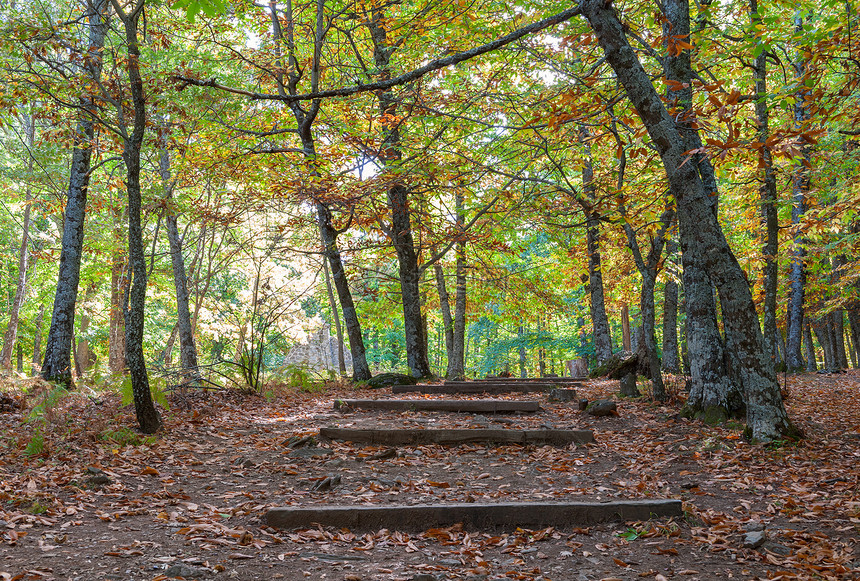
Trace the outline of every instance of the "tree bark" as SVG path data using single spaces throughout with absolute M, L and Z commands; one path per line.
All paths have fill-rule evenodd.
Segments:
M 350 343 L 354 381 L 364 381 L 372 377 L 366 358 L 366 351 L 356 310 L 337 243 L 338 230 L 334 227 L 332 213 L 329 205 L 322 200 L 324 192 L 311 188 L 305 193 L 313 199 L 317 215 L 317 219 L 324 256 L 328 263 L 337 293 Z M 290 69 L 287 76 L 280 72 L 275 76 L 281 94 L 297 94 L 300 76 L 294 37 L 294 21 L 291 4 L 287 3 L 287 26 L 285 35 L 277 15 L 275 2 L 270 2 L 270 14 L 279 66 Z M 308 164 L 308 174 L 314 178 L 321 177 L 317 165 L 317 156 L 313 125 L 321 106 L 321 101 L 315 98 L 306 109 L 298 102 L 291 102 L 289 105 L 297 124 L 304 157 Z M 321 53 L 325 30 L 323 23 L 323 1 L 318 0 L 316 7 L 316 24 L 314 32 L 313 55 L 311 70 L 311 89 L 317 91 L 321 72 Z M 286 47 L 288 63 L 282 63 L 281 44 Z
M 174 186 L 171 175 L 170 162 L 170 156 L 165 138 L 161 138 L 161 150 L 159 160 L 159 165 L 164 193 L 165 204 L 167 208 L 166 227 L 170 251 L 177 308 L 177 330 L 180 346 L 180 364 L 186 376 L 186 381 L 195 381 L 200 379 L 198 357 L 193 333 L 189 303 L 189 298 L 187 277 L 181 239 L 179 234 L 176 208 L 172 201 Z
M 339 312 L 332 285 L 328 262 L 324 254 L 322 262 L 327 296 L 336 332 L 338 369 L 341 376 L 346 374 L 343 332 Z
M 582 11 L 593 29 L 610 65 L 641 118 L 662 160 L 672 193 L 675 197 L 678 210 L 682 251 L 702 267 L 719 291 L 727 334 L 732 334 L 738 366 L 738 373 L 743 382 L 749 432 L 755 441 L 770 441 L 795 433 L 785 412 L 775 372 L 763 352 L 762 339 L 754 303 L 744 273 L 728 245 L 696 166 L 685 162 L 687 158 L 683 140 L 673 119 L 668 113 L 627 39 L 622 26 L 612 7 L 601 0 L 583 0 Z
M 454 336 L 453 319 L 449 302 L 450 298 L 446 286 L 442 265 L 438 261 L 433 265 L 440 305 L 440 311 L 442 316 L 445 346 L 446 355 L 449 369 L 454 358 L 453 350 L 454 348 Z M 450 377 L 446 371 L 446 377 Z
M 123 110 L 118 111 L 124 144 L 123 157 L 126 167 L 126 188 L 128 199 L 128 251 L 131 277 L 128 308 L 125 314 L 126 348 L 126 359 L 130 375 L 136 415 L 140 430 L 148 434 L 155 433 L 162 425 L 160 416 L 153 403 L 143 351 L 144 314 L 146 294 L 147 272 L 142 236 L 141 215 L 140 159 L 143 140 L 146 128 L 146 107 L 143 83 L 140 73 L 140 50 L 138 38 L 138 24 L 144 5 L 144 0 L 138 0 L 130 12 L 126 13 L 116 0 L 110 0 L 124 25 L 128 58 L 127 66 L 133 110 L 132 133 L 128 132 Z
M 70 367 L 72 338 L 74 333 L 74 319 L 81 265 L 87 192 L 89 184 L 96 109 L 93 97 L 85 93 L 79 99 L 79 115 L 74 140 L 66 205 L 64 215 L 63 233 L 57 286 L 41 375 L 47 380 L 63 383 L 69 387 L 73 386 Z M 84 68 L 87 79 L 96 86 L 100 82 L 102 70 L 102 51 L 108 27 L 108 0 L 92 0 L 88 17 L 89 29 L 88 48 Z
M 830 330 L 830 324 L 829 315 L 825 315 L 814 320 L 811 325 L 812 329 L 822 348 L 824 357 L 824 369 L 828 371 L 833 371 L 839 367 L 834 359 L 834 353 Z
M 681 372 L 677 326 L 678 302 L 678 284 L 670 272 L 664 284 L 663 332 L 662 349 L 662 370 L 676 375 Z M 666 261 L 672 261 L 679 251 L 677 243 L 671 239 L 667 242 Z
M 832 334 L 834 342 L 836 359 L 841 369 L 845 369 L 849 368 L 848 358 L 846 352 L 844 337 L 844 313 L 843 309 L 835 309 L 832 314 Z
M 125 369 L 125 352 L 124 309 L 126 293 L 128 288 L 127 263 L 125 251 L 118 249 L 112 253 L 111 280 L 108 368 L 112 374 L 121 374 Z M 118 244 L 121 242 L 121 228 L 114 227 L 114 242 Z M 120 217 L 115 215 L 115 220 Z
M 791 214 L 794 231 L 789 282 L 789 308 L 787 330 L 787 344 L 786 363 L 789 371 L 797 371 L 803 368 L 801 352 L 801 338 L 805 296 L 805 287 L 807 275 L 805 262 L 806 252 L 805 247 L 806 241 L 799 227 L 807 208 L 806 198 L 811 184 L 808 169 L 811 162 L 811 147 L 804 138 L 798 138 L 798 145 L 800 149 L 800 156 L 795 162 L 792 184 L 793 205 Z M 798 51 L 797 59 L 793 64 L 796 79 L 799 87 L 795 95 L 794 116 L 794 131 L 802 131 L 810 117 L 807 100 L 810 90 L 803 85 L 807 75 L 807 60 L 802 51 Z M 803 31 L 802 17 L 798 16 L 795 20 L 795 30 L 799 33 Z
M 806 371 L 815 371 L 818 369 L 817 364 L 817 360 L 812 337 L 811 326 L 807 320 L 804 320 L 803 325 L 803 343 L 806 356 Z
M 627 303 L 623 303 L 621 313 L 622 335 L 622 347 L 624 351 L 632 351 L 632 343 L 630 323 L 629 312 L 629 307 Z
M 448 362 L 447 375 L 448 379 L 465 379 L 465 363 L 466 301 L 467 297 L 466 274 L 467 267 L 466 260 L 466 242 L 464 238 L 464 197 L 462 192 L 458 190 L 455 194 L 456 225 L 461 239 L 455 243 L 455 275 L 456 281 L 454 305 L 453 338 L 452 358 Z
M 40 372 L 41 366 L 41 349 L 42 331 L 45 307 L 41 304 L 37 315 L 34 321 L 34 332 L 33 349 L 31 371 L 31 375 L 35 376 Z
M 17 338 L 20 311 L 26 295 L 27 275 L 29 259 L 29 241 L 31 217 L 31 190 L 29 182 L 25 190 L 25 205 L 22 226 L 22 234 L 18 264 L 18 276 L 15 294 L 9 312 L 9 321 L 4 336 L 2 347 L 0 351 L 0 368 L 10 369 L 11 365 L 12 350 Z M 25 124 L 25 147 L 28 158 L 27 166 L 28 174 L 32 174 L 34 162 L 32 151 L 35 139 L 35 120 L 31 115 L 23 114 L 22 119 Z
M 580 126 L 579 134 L 583 149 L 583 166 L 582 175 L 583 189 L 588 202 L 580 200 L 586 219 L 586 238 L 588 259 L 590 310 L 592 322 L 596 364 L 600 366 L 612 353 L 612 345 L 609 324 L 605 308 L 605 301 L 600 248 L 600 218 L 593 205 L 596 200 L 597 196 L 594 180 L 592 155 L 588 132 L 585 126 Z
M 432 375 L 428 362 L 426 341 L 423 331 L 419 285 L 421 275 L 412 230 L 410 206 L 410 189 L 394 171 L 402 157 L 400 132 L 397 117 L 398 102 L 391 89 L 377 92 L 379 114 L 384 119 L 383 140 L 379 155 L 384 166 L 389 169 L 390 184 L 387 191 L 387 197 L 391 220 L 388 233 L 397 256 L 403 313 L 407 363 L 413 377 L 427 377 Z M 382 7 L 372 7 L 371 17 L 367 22 L 373 44 L 376 69 L 382 81 L 391 77 L 391 58 L 396 46 L 389 42 Z
M 759 167 L 761 171 L 761 184 L 759 189 L 764 237 L 762 244 L 762 251 L 764 263 L 762 270 L 762 280 L 764 295 L 762 311 L 762 330 L 764 341 L 763 348 L 766 356 L 770 356 L 772 361 L 777 362 L 777 345 L 773 342 L 777 335 L 776 310 L 778 283 L 778 248 L 779 226 L 777 203 L 776 174 L 774 170 L 772 154 L 767 143 L 770 136 L 767 82 L 767 65 L 768 51 L 762 46 L 757 46 L 761 53 L 755 59 L 753 67 L 755 83 L 755 108 L 758 127 L 757 138 L 759 145 Z M 749 0 L 751 16 L 751 23 L 754 28 L 761 26 L 761 18 L 758 7 L 758 0 Z M 763 42 L 761 38 L 757 38 L 758 45 Z

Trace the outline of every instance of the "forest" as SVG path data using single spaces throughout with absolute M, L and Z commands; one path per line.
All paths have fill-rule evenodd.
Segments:
M 565 375 L 565 361 L 581 359 L 593 370 L 622 348 L 639 352 L 648 395 L 660 402 L 669 396 L 665 376 L 689 376 L 687 410 L 693 417 L 746 420 L 751 438 L 764 442 L 796 434 L 782 402 L 778 372 L 857 367 L 860 338 L 858 247 L 858 19 L 852 2 L 608 1 L 500 3 L 494 0 L 290 0 L 261 3 L 244 0 L 96 0 L 61 2 L 20 0 L 0 2 L 0 104 L 2 208 L 0 214 L 1 364 L 6 370 L 66 384 L 109 385 L 132 393 L 140 429 L 152 434 L 161 424 L 152 400 L 177 387 L 231 387 L 263 393 L 271 383 L 312 374 L 284 357 L 325 324 L 337 338 L 340 368 L 320 373 L 363 381 L 382 371 L 401 371 L 418 378 Z

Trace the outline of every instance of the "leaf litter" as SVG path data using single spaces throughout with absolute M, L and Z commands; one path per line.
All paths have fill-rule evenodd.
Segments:
M 860 459 L 860 374 L 853 371 L 838 376 L 807 374 L 787 378 L 790 415 L 806 434 L 804 441 L 750 446 L 740 436 L 741 425 L 708 426 L 679 417 L 679 404 L 660 406 L 637 400 L 618 400 L 619 417 L 593 418 L 579 412 L 575 403 L 542 403 L 543 413 L 496 416 L 431 412 L 334 411 L 334 398 L 382 397 L 382 393 L 338 387 L 317 395 L 286 390 L 273 400 L 228 393 L 201 395 L 166 412 L 166 430 L 152 438 L 133 433 L 133 413 L 112 396 L 74 393 L 62 399 L 43 422 L 32 421 L 21 393 L 10 394 L 18 404 L 4 408 L 0 421 L 0 581 L 51 579 L 324 579 L 365 580 L 518 579 L 522 580 L 701 579 L 860 579 L 860 483 L 856 466 Z M 469 530 L 457 525 L 416 532 L 339 530 L 319 527 L 287 531 L 266 527 L 260 518 L 273 506 L 576 500 L 598 501 L 648 497 L 682 498 L 685 518 L 538 529 Z M 577 447 L 468 445 L 456 447 L 429 445 L 392 447 L 317 441 L 321 426 L 439 428 L 594 429 L 596 444 Z M 580 388 L 580 396 L 595 399 L 613 397 L 615 383 L 595 380 Z

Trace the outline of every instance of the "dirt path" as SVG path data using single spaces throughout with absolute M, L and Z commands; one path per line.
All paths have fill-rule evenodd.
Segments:
M 43 420 L 25 422 L 21 413 L 0 412 L 0 579 L 158 580 L 179 576 L 189 579 L 330 579 L 334 580 L 541 579 L 561 580 L 654 579 L 860 579 L 860 533 L 860 382 L 854 373 L 834 376 L 806 375 L 788 379 L 790 416 L 808 433 L 805 441 L 769 447 L 751 446 L 740 439 L 740 426 L 710 427 L 678 417 L 679 404 L 661 407 L 638 401 L 618 401 L 619 417 L 592 418 L 577 411 L 575 403 L 549 404 L 538 394 L 517 394 L 515 398 L 542 400 L 543 413 L 489 416 L 436 412 L 334 411 L 334 398 L 382 397 L 384 393 L 341 389 L 322 394 L 288 393 L 274 400 L 225 394 L 193 400 L 190 411 L 175 405 L 166 415 L 166 429 L 155 438 L 142 438 L 121 427 L 133 425 L 131 415 L 110 398 L 95 401 L 79 393 L 67 398 Z M 260 521 L 268 507 L 301 504 L 340 504 L 584 500 L 649 497 L 684 499 L 686 516 L 682 519 L 535 530 L 489 530 L 431 529 L 423 532 L 269 529 Z M 316 443 L 329 453 L 319 457 L 287 447 L 292 438 L 314 435 L 320 426 L 356 427 L 537 428 L 593 429 L 597 443 L 585 446 L 399 446 L 396 455 L 373 460 L 385 447 L 336 442 Z M 612 397 L 611 382 L 591 382 L 580 392 L 586 398 Z M 313 486 L 330 476 L 341 477 L 335 488 L 315 491 Z M 767 540 L 757 548 L 743 547 L 748 530 L 750 545 L 761 527 Z M 37 431 L 42 433 L 44 452 L 38 453 L 32 442 Z

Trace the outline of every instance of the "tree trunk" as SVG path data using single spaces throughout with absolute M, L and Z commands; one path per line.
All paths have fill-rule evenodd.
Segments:
M 126 348 L 126 359 L 130 375 L 136 415 L 140 430 L 148 434 L 154 433 L 162 426 L 161 418 L 152 400 L 143 350 L 144 313 L 146 294 L 147 273 L 142 236 L 141 215 L 140 159 L 143 140 L 146 128 L 146 106 L 140 69 L 140 50 L 138 42 L 138 22 L 144 6 L 143 0 L 138 0 L 130 13 L 125 13 L 117 0 L 111 0 L 116 11 L 125 26 L 128 60 L 127 65 L 133 109 L 133 120 L 132 133 L 128 134 L 123 111 L 119 112 L 124 144 L 123 157 L 126 167 L 126 187 L 128 198 L 128 250 L 131 277 L 128 308 L 125 314 Z
M 799 136 L 800 157 L 795 162 L 792 184 L 792 225 L 794 229 L 789 282 L 789 303 L 786 363 L 789 371 L 797 371 L 803 368 L 801 353 L 801 338 L 805 296 L 805 287 L 807 275 L 805 262 L 806 252 L 805 248 L 806 242 L 800 229 L 800 224 L 807 208 L 806 196 L 810 189 L 810 177 L 807 169 L 811 164 L 811 148 L 806 140 Z M 793 64 L 796 79 L 799 87 L 795 95 L 794 114 L 794 131 L 802 131 L 810 117 L 807 99 L 811 91 L 803 85 L 807 75 L 807 64 L 805 55 L 799 50 L 797 59 Z M 803 21 L 799 15 L 795 20 L 795 31 L 800 34 L 803 30 Z
M 453 342 L 452 357 L 448 362 L 447 375 L 448 379 L 465 379 L 465 362 L 466 300 L 467 296 L 466 277 L 466 242 L 462 239 L 455 244 L 455 270 L 456 284 L 454 305 Z M 462 192 L 458 190 L 455 194 L 456 225 L 461 236 L 463 236 L 464 218 L 464 202 Z
M 427 346 L 423 331 L 419 285 L 421 275 L 412 231 L 409 188 L 397 174 L 396 168 L 402 157 L 399 123 L 396 118 L 398 102 L 391 89 L 377 92 L 379 113 L 382 118 L 390 120 L 383 123 L 383 140 L 380 153 L 381 162 L 389 171 L 390 184 L 387 193 L 387 197 L 391 220 L 388 234 L 396 251 L 404 321 L 404 328 L 408 367 L 413 377 L 427 377 L 432 375 L 427 357 Z M 374 60 L 379 80 L 391 78 L 391 57 L 397 45 L 389 42 L 382 8 L 374 7 L 370 10 L 373 17 L 367 22 L 374 48 Z
M 161 137 L 159 165 L 167 210 L 166 227 L 170 251 L 177 308 L 177 329 L 180 345 L 180 362 L 186 377 L 186 381 L 196 381 L 200 376 L 198 368 L 198 356 L 194 339 L 189 304 L 189 298 L 186 269 L 182 249 L 182 242 L 179 234 L 176 209 L 172 202 L 174 183 L 171 176 L 170 161 L 170 155 L 167 148 L 166 137 Z
M 520 339 L 520 343 L 518 349 L 519 373 L 521 378 L 527 378 L 526 365 L 526 351 L 524 343 L 523 345 L 524 337 L 524 330 L 523 326 L 519 326 L 517 331 Z
M 804 320 L 803 325 L 803 344 L 806 355 L 806 371 L 815 371 L 818 369 L 817 364 L 817 360 L 812 337 L 811 326 L 807 320 Z
M 127 268 L 128 264 L 125 251 L 122 247 L 127 245 L 122 227 L 124 220 L 123 212 L 117 209 L 113 213 L 114 224 L 113 229 L 113 236 L 116 247 L 111 256 L 110 309 L 108 359 L 108 369 L 113 374 L 122 374 L 125 369 L 125 348 L 124 311 L 126 295 L 128 287 Z
M 678 300 L 678 285 L 670 272 L 664 285 L 663 331 L 662 352 L 662 369 L 668 373 L 677 374 L 681 372 L 677 326 Z M 667 244 L 667 261 L 673 260 L 679 251 L 677 243 L 670 239 Z
M 41 367 L 41 350 L 42 330 L 44 315 L 44 305 L 40 305 L 39 311 L 34 321 L 34 333 L 33 348 L 31 372 L 33 376 L 37 375 L 40 371 Z
M 629 311 L 629 307 L 627 303 L 623 303 L 621 312 L 622 334 L 622 346 L 624 351 L 632 351 L 632 344 Z
M 838 361 L 840 368 L 845 369 L 849 368 L 844 339 L 844 313 L 843 309 L 835 309 L 832 314 L 832 335 L 834 340 L 836 360 Z
M 824 362 L 823 370 L 834 371 L 837 367 L 834 358 L 833 347 L 830 334 L 828 316 L 823 316 L 814 320 L 811 325 L 814 333 L 823 350 Z
M 593 171 L 593 163 L 588 131 L 584 126 L 580 126 L 579 134 L 583 149 L 583 167 L 582 174 L 583 190 L 589 202 L 581 201 L 586 219 L 586 236 L 588 260 L 590 309 L 590 313 L 592 321 L 596 363 L 600 366 L 612 353 L 612 345 L 609 324 L 605 308 L 605 301 L 600 248 L 600 219 L 593 206 L 597 197 Z
M 58 280 L 42 368 L 42 375 L 46 380 L 64 383 L 71 387 L 72 383 L 70 363 L 72 338 L 74 333 L 74 319 L 81 265 L 87 192 L 90 179 L 90 170 L 96 111 L 94 99 L 84 92 L 79 99 L 80 112 L 75 133 L 64 221 Z M 88 16 L 89 28 L 88 50 L 84 66 L 89 82 L 95 85 L 99 85 L 102 69 L 102 51 L 108 26 L 108 0 L 92 0 Z
M 2 347 L 0 351 L 0 368 L 10 369 L 11 364 L 12 348 L 16 342 L 20 312 L 26 293 L 27 276 L 29 257 L 29 232 L 31 220 L 31 189 L 28 182 L 25 192 L 25 204 L 22 228 L 22 236 L 19 254 L 18 267 L 18 276 L 15 293 L 9 313 L 9 321 L 4 336 Z M 24 114 L 22 118 L 25 125 L 25 147 L 28 158 L 28 174 L 32 174 L 34 161 L 32 148 L 35 140 L 35 121 L 32 116 Z
M 777 334 L 776 313 L 778 282 L 778 249 L 779 223 L 777 209 L 777 198 L 776 179 L 771 152 L 767 144 L 770 136 L 767 82 L 767 63 L 768 53 L 761 37 L 757 37 L 757 49 L 761 52 L 755 59 L 753 68 L 755 83 L 755 108 L 758 127 L 757 138 L 759 144 L 759 167 L 762 171 L 759 191 L 764 237 L 762 248 L 764 263 L 762 270 L 762 280 L 764 295 L 762 311 L 762 330 L 764 341 L 763 347 L 765 354 L 775 362 L 778 358 L 776 354 L 777 350 L 774 340 Z M 749 0 L 752 27 L 756 28 L 761 26 L 761 16 L 758 10 L 758 0 Z
M 727 334 L 732 334 L 737 357 L 738 373 L 743 382 L 748 426 L 752 440 L 771 441 L 794 433 L 782 402 L 780 389 L 773 367 L 764 355 L 761 335 L 754 303 L 743 271 L 729 247 L 713 209 L 710 192 L 706 192 L 696 166 L 686 162 L 688 151 L 673 119 L 668 113 L 627 39 L 613 7 L 600 0 L 584 0 L 581 5 L 583 13 L 590 23 L 610 65 L 637 111 L 661 157 L 678 209 L 682 251 L 694 262 L 701 265 L 719 292 Z
M 341 376 L 346 375 L 345 354 L 343 332 L 339 312 L 335 298 L 331 280 L 329 264 L 324 254 L 322 262 L 327 296 L 336 332 L 338 369 Z
M 440 311 L 442 316 L 446 355 L 449 369 L 454 358 L 453 350 L 454 346 L 454 336 L 453 319 L 450 307 L 449 298 L 444 277 L 444 273 L 441 265 L 438 261 L 433 265 L 440 305 Z M 446 377 L 450 377 L 446 371 Z

